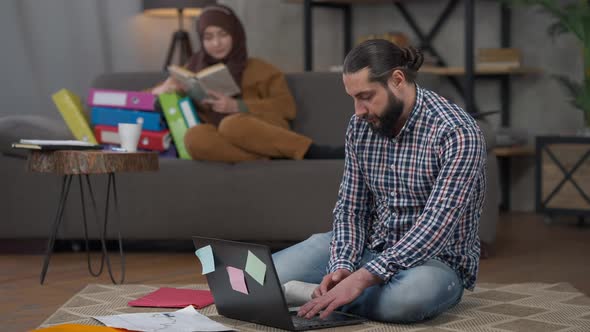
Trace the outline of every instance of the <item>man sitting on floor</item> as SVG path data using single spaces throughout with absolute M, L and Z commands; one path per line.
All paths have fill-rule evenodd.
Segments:
M 345 168 L 334 213 L 334 223 L 332 232 L 314 235 L 305 241 L 277 253 L 273 257 L 281 283 L 295 280 L 320 284 L 313 294 L 313 299 L 301 307 L 298 315 L 310 318 L 321 311 L 320 317 L 325 317 L 336 309 L 384 322 L 409 323 L 431 318 L 452 307 L 460 301 L 464 289 L 473 289 L 477 273 L 480 250 L 478 231 L 485 190 L 486 147 L 483 135 L 473 118 L 459 107 L 433 92 L 422 88 L 415 83 L 416 74 L 423 61 L 423 54 L 412 48 L 401 48 L 385 40 L 369 40 L 355 47 L 345 58 L 343 78 L 346 91 L 354 99 L 355 111 L 347 128 Z

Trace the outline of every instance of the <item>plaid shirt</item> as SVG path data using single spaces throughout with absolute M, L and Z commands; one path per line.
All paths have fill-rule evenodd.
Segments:
M 362 266 L 373 274 L 387 281 L 400 269 L 407 269 L 420 265 L 433 258 L 444 262 L 456 271 L 462 279 L 465 288 L 473 289 L 479 264 L 480 245 L 478 231 L 485 190 L 486 147 L 483 135 L 474 119 L 459 107 L 433 92 L 423 89 L 416 85 L 416 100 L 415 105 L 403 128 L 395 138 L 388 139 L 374 133 L 367 122 L 355 116 L 351 118 L 346 135 L 346 155 L 344 172 L 334 213 L 334 222 L 328 271 L 333 272 L 341 268 L 353 271 L 359 268 L 360 260 L 364 249 L 380 254 L 375 259 Z

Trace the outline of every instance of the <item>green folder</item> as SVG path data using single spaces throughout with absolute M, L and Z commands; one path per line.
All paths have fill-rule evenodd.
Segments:
M 158 98 L 161 106 L 169 129 L 176 147 L 178 154 L 181 159 L 192 159 L 187 150 L 184 143 L 184 138 L 187 128 L 183 115 L 179 108 L 180 95 L 176 93 L 163 93 L 165 94 L 160 94 Z

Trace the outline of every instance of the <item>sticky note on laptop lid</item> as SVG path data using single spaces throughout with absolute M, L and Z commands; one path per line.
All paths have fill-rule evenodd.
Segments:
M 212 247 L 208 244 L 207 246 L 200 248 L 195 251 L 195 254 L 199 259 L 201 263 L 202 267 L 202 274 L 204 275 L 209 273 L 215 271 L 215 265 Z
M 233 290 L 240 292 L 247 295 L 249 294 L 245 280 L 244 273 L 244 271 L 235 267 L 227 266 L 226 268 L 228 273 L 231 286 Z
M 254 254 L 249 250 L 248 253 L 245 271 L 261 285 L 265 285 L 264 284 L 266 269 L 266 265 Z

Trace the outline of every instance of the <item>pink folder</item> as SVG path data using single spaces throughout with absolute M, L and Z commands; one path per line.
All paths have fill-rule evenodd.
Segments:
M 163 287 L 143 297 L 128 303 L 128 306 L 147 307 L 183 308 L 189 305 L 192 305 L 198 309 L 202 308 L 214 303 L 213 297 L 210 291 L 206 290 L 180 289 Z
M 115 90 L 95 89 L 91 89 L 88 96 L 87 103 L 91 106 L 96 106 L 122 108 L 137 110 L 143 110 L 154 111 L 155 109 L 154 104 L 156 100 L 156 96 L 150 93 L 146 92 Z

